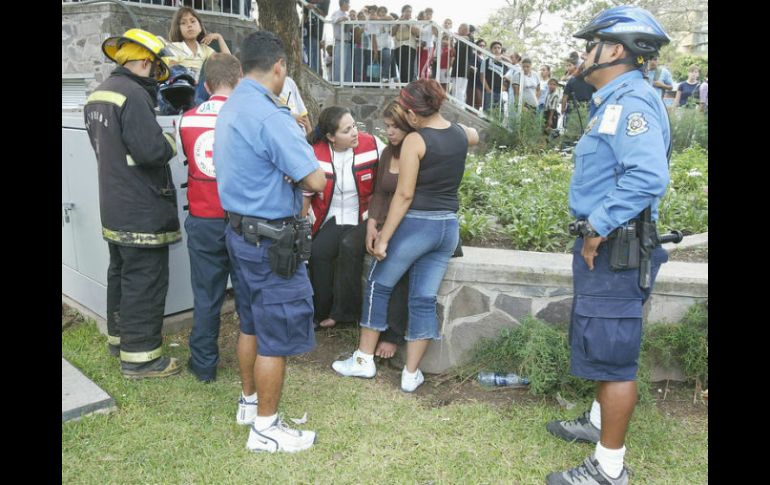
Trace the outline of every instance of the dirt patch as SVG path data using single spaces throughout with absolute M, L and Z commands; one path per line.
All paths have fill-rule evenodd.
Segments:
M 554 399 L 530 395 L 526 389 L 508 388 L 492 388 L 482 387 L 472 378 L 462 381 L 451 375 L 428 375 L 425 383 L 414 393 L 426 407 L 442 407 L 453 403 L 476 402 L 483 402 L 503 408 L 508 407 L 514 402 L 522 404 L 533 403 L 555 403 Z M 291 359 L 292 365 L 310 366 L 320 371 L 329 371 L 331 363 L 335 360 L 349 356 L 356 347 L 358 340 L 358 328 L 347 325 L 316 331 L 316 347 L 314 351 Z M 664 382 L 651 385 L 653 398 L 659 407 L 668 415 L 678 417 L 691 417 L 698 420 L 707 419 L 708 407 L 700 397 L 693 405 L 693 386 L 689 384 L 670 382 L 666 392 Z M 223 315 L 219 339 L 221 368 L 237 368 L 237 359 L 235 351 L 239 331 L 237 315 L 233 312 Z M 396 389 L 400 386 L 401 371 L 403 367 L 393 364 L 394 359 L 376 359 L 378 372 L 376 379 Z M 182 346 L 187 346 L 190 330 L 186 329 L 177 333 L 166 337 Z

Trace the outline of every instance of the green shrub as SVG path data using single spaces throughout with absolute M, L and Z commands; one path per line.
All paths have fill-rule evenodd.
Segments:
M 659 206 L 659 232 L 667 232 L 672 229 L 680 230 L 687 234 L 693 234 L 708 231 L 708 196 L 704 190 L 708 185 L 708 153 L 705 149 L 695 146 L 675 154 L 672 158 L 670 166 L 670 180 L 669 187 Z
M 546 137 L 543 133 L 543 120 L 541 115 L 532 111 L 524 110 L 520 114 L 515 112 L 515 107 L 511 107 L 512 111 L 506 120 L 498 113 L 492 112 L 487 115 L 491 125 L 487 132 L 486 142 L 489 146 L 511 148 L 524 152 L 531 152 L 544 149 L 548 146 Z
M 527 315 L 521 322 L 520 326 L 503 328 L 496 339 L 482 339 L 476 344 L 471 361 L 456 372 L 462 377 L 472 378 L 480 371 L 513 372 L 530 379 L 529 393 L 554 397 L 559 393 L 567 399 L 580 399 L 592 396 L 595 390 L 595 382 L 573 377 L 569 372 L 570 362 L 570 352 L 565 327 L 552 325 Z M 708 319 L 706 306 L 702 304 L 692 305 L 679 324 L 669 324 L 645 325 L 637 376 L 637 386 L 639 398 L 642 403 L 652 402 L 651 387 L 651 370 L 654 365 L 679 366 L 689 379 L 695 381 L 698 386 L 707 382 L 708 372 Z
M 692 107 L 690 108 L 675 108 L 669 111 L 669 120 L 671 124 L 671 134 L 674 152 L 678 152 L 693 146 L 699 146 L 708 149 L 708 127 L 707 120 L 704 114 L 698 109 Z M 697 103 L 692 95 L 688 100 L 688 104 L 692 104 Z
M 702 81 L 706 76 L 708 69 L 708 58 L 706 57 L 691 55 L 684 55 L 675 59 L 668 67 L 675 81 L 685 81 L 688 77 L 688 70 L 691 65 L 695 64 L 699 66 L 700 74 L 699 81 Z
M 708 316 L 706 304 L 697 304 L 690 307 L 681 321 L 675 324 L 657 324 L 646 327 L 642 348 L 643 352 L 643 359 L 650 365 L 654 362 L 667 367 L 679 367 L 688 380 L 695 381 L 699 386 L 706 383 L 708 376 Z
M 483 155 L 469 155 L 459 192 L 461 237 L 466 245 L 493 240 L 511 249 L 537 251 L 565 252 L 570 249 L 574 238 L 568 235 L 567 226 L 572 219 L 568 207 L 568 191 L 573 165 L 570 158 L 552 150 L 518 156 L 503 150 L 493 150 Z M 674 154 L 670 167 L 671 184 L 660 205 L 660 231 L 665 232 L 671 229 L 681 230 L 687 234 L 700 233 L 708 230 L 708 198 L 703 189 L 708 185 L 708 151 L 696 146 Z
M 530 379 L 529 391 L 534 395 L 554 396 L 558 391 L 563 397 L 572 399 L 588 397 L 594 392 L 595 388 L 592 382 L 572 376 L 569 372 L 570 358 L 566 332 L 561 328 L 555 327 L 533 317 L 525 317 L 519 326 L 501 329 L 500 337 L 494 340 L 484 339 L 477 344 L 472 363 L 464 372 L 474 374 L 480 370 L 488 370 L 496 372 L 515 372 Z

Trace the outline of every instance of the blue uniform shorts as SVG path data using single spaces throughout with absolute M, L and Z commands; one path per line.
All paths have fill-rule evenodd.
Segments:
M 636 379 L 642 332 L 642 306 L 649 296 L 653 287 L 643 291 L 638 285 L 639 269 L 612 272 L 609 267 L 609 249 L 607 243 L 600 244 L 597 256 L 594 260 L 594 270 L 590 272 L 581 254 L 583 239 L 577 238 L 573 251 L 573 274 L 574 294 L 569 339 L 571 351 L 571 373 L 577 377 L 600 381 L 632 381 Z M 660 247 L 656 247 L 651 256 L 651 280 L 653 285 L 661 264 L 667 261 L 668 253 Z
M 244 285 L 238 294 L 248 295 L 248 302 L 239 309 L 240 328 L 243 333 L 256 336 L 258 345 L 258 354 L 264 356 L 290 356 L 312 351 L 315 346 L 315 337 L 313 325 L 313 292 L 305 264 L 300 264 L 294 275 L 288 280 L 273 273 L 270 269 L 268 251 L 273 241 L 269 239 L 263 239 L 259 247 L 246 241 L 228 224 L 226 228 L 226 242 L 232 266 L 237 275 L 237 280 L 233 284 Z

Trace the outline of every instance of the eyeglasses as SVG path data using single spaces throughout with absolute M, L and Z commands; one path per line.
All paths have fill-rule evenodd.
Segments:
M 595 40 L 587 41 L 586 45 L 586 49 L 585 51 L 586 53 L 590 53 L 597 44 L 603 43 L 611 45 L 615 45 L 617 43 L 613 42 L 609 42 L 605 40 L 601 39 L 597 40 Z

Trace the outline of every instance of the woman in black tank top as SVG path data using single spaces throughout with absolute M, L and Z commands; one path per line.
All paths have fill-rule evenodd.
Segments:
M 417 131 L 408 134 L 402 143 L 398 182 L 385 222 L 370 252 L 377 260 L 372 266 L 366 285 L 360 325 L 362 329 L 359 347 L 350 359 L 333 362 L 333 369 L 344 376 L 373 377 L 376 373 L 373 356 L 380 332 L 387 329 L 387 308 L 393 288 L 405 273 L 409 271 L 409 318 L 407 332 L 407 360 L 402 374 L 401 387 L 404 392 L 413 392 L 424 380 L 419 364 L 431 340 L 440 339 L 436 314 L 436 296 L 450 259 L 459 241 L 459 228 L 456 216 L 458 208 L 457 190 L 463 175 L 468 146 L 478 144 L 478 135 L 475 129 L 452 123 L 441 116 L 439 109 L 447 94 L 435 80 L 425 79 L 411 83 L 401 91 L 398 101 L 405 112 L 408 123 Z

